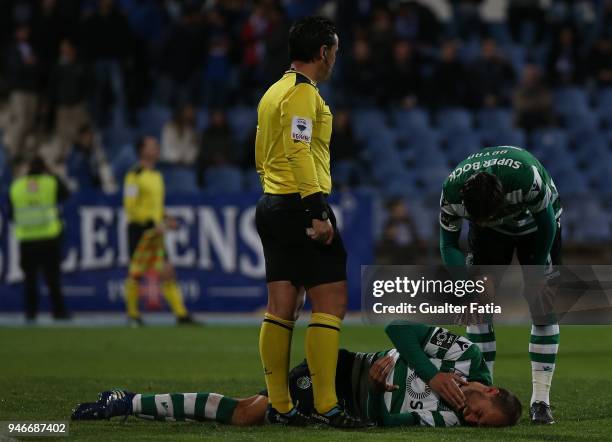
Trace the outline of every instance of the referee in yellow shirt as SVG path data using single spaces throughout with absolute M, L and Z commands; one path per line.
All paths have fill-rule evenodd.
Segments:
M 159 158 L 160 149 L 157 140 L 151 136 L 146 136 L 138 141 L 137 146 L 139 161 L 137 165 L 126 174 L 124 186 L 124 195 L 123 202 L 128 224 L 128 243 L 130 258 L 134 259 L 134 253 L 144 233 L 150 229 L 159 229 L 160 234 L 167 228 L 176 228 L 176 223 L 174 219 L 164 217 L 164 202 L 165 194 L 163 178 L 160 172 L 155 169 L 155 165 Z M 182 293 L 176 279 L 174 268 L 164 255 L 165 260 L 160 276 L 162 293 L 176 317 L 179 324 L 189 324 L 194 322 L 184 306 Z M 127 312 L 129 321 L 137 325 L 142 325 L 142 320 L 139 312 L 138 301 L 139 281 L 135 278 L 128 276 L 125 287 Z
M 289 36 L 289 53 L 292 67 L 263 96 L 258 107 L 258 123 L 255 151 L 256 167 L 265 191 L 256 208 L 256 225 L 264 249 L 268 295 L 268 304 L 261 328 L 259 346 L 270 402 L 266 417 L 269 422 L 290 425 L 305 425 L 311 420 L 335 427 L 352 428 L 363 426 L 364 422 L 350 415 L 338 402 L 335 389 L 335 378 L 341 321 L 345 314 L 347 302 L 346 264 L 347 254 L 337 229 L 335 215 L 325 200 L 331 190 L 330 161 L 330 142 L 332 127 L 332 114 L 317 90 L 317 83 L 328 79 L 332 73 L 338 48 L 338 38 L 335 25 L 323 17 L 307 17 L 293 24 Z M 304 298 L 305 291 L 311 303 L 313 311 L 306 335 L 306 355 L 313 385 L 315 413 L 308 417 L 303 415 L 292 402 L 287 384 L 292 331 Z

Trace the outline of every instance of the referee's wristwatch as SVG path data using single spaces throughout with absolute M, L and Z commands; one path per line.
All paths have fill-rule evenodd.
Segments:
M 329 211 L 327 203 L 324 194 L 321 192 L 317 192 L 306 197 L 302 199 L 304 205 L 308 214 L 312 220 L 317 219 L 317 220 L 326 221 L 329 219 Z

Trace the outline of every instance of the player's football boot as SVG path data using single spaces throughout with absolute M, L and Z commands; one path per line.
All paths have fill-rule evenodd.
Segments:
M 312 413 L 310 417 L 313 423 L 320 423 L 331 427 L 348 429 L 355 428 L 362 428 L 374 426 L 374 423 L 351 415 L 342 405 L 337 405 L 326 413 L 322 414 L 316 412 Z
M 136 328 L 141 327 L 145 325 L 144 322 L 140 316 L 135 317 L 129 316 L 128 317 L 128 325 L 134 328 Z
M 177 317 L 176 322 L 177 320 L 177 325 L 200 325 L 200 323 L 195 320 L 190 314 L 181 317 Z
M 93 403 L 82 403 L 77 405 L 73 410 L 71 416 L 71 420 L 99 420 L 106 419 L 106 414 L 105 405 L 97 402 Z
M 295 407 L 287 413 L 280 413 L 274 408 L 269 404 L 265 414 L 265 422 L 269 424 L 276 424 L 292 426 L 306 426 L 310 424 L 310 420 L 308 416 L 307 416 L 301 412 Z
M 536 401 L 531 405 L 530 412 L 530 419 L 533 424 L 554 424 L 555 422 L 551 410 L 550 406 L 544 402 L 540 401 Z
M 106 398 L 105 407 L 105 418 L 109 419 L 116 416 L 124 416 L 126 420 L 132 412 L 132 400 L 135 394 L 124 390 L 114 390 L 110 391 L 107 391 L 100 393 L 100 403 L 104 397 Z

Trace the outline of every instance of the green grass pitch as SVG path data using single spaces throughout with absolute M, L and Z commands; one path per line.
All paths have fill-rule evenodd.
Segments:
M 153 327 L 139 329 L 117 328 L 0 328 L 0 420 L 68 420 L 72 408 L 77 402 L 94 400 L 98 392 L 113 387 L 123 387 L 139 392 L 217 392 L 238 397 L 254 394 L 264 385 L 257 349 L 258 326 L 210 326 L 185 328 Z M 124 423 L 117 419 L 111 421 L 71 423 L 69 440 L 109 441 L 114 440 L 147 441 L 160 440 L 332 440 L 537 440 L 560 441 L 583 439 L 609 441 L 612 436 L 612 327 L 562 327 L 560 352 L 552 392 L 555 417 L 559 423 L 549 427 L 532 427 L 525 412 L 519 426 L 507 429 L 452 428 L 448 429 L 415 428 L 385 429 L 346 432 L 317 428 L 298 429 L 273 427 L 235 428 L 214 423 L 177 423 L 144 421 L 131 417 Z M 527 351 L 529 327 L 498 327 L 498 355 L 496 365 L 496 382 L 515 391 L 526 405 L 530 396 L 530 368 Z M 344 326 L 341 346 L 354 350 L 369 351 L 388 348 L 383 329 L 376 327 Z M 293 362 L 303 358 L 304 328 L 299 328 L 294 335 Z

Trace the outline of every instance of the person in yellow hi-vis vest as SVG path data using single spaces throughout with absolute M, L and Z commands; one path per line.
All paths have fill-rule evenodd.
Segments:
M 130 268 L 125 286 L 126 305 L 129 322 L 134 325 L 143 325 L 138 306 L 139 279 L 149 266 L 158 271 L 161 283 L 161 291 L 177 319 L 178 324 L 193 324 L 194 322 L 185 307 L 180 287 L 177 283 L 174 268 L 167 258 L 163 245 L 163 233 L 167 228 L 176 229 L 176 220 L 164 216 L 164 201 L 165 195 L 163 178 L 160 172 L 154 169 L 159 158 L 160 150 L 158 142 L 153 136 L 145 136 L 137 142 L 137 151 L 140 161 L 125 175 L 123 203 L 128 225 L 128 244 L 130 256 Z
M 44 162 L 39 156 L 29 162 L 27 174 L 14 180 L 10 187 L 9 201 L 10 205 L 10 217 L 14 223 L 14 234 L 19 242 L 20 258 L 20 265 L 24 275 L 25 315 L 28 322 L 35 322 L 38 311 L 38 274 L 41 270 L 48 286 L 52 315 L 57 321 L 71 318 L 65 307 L 61 287 L 61 250 L 63 225 L 60 217 L 58 205 L 68 197 L 69 192 L 61 180 L 49 173 Z

